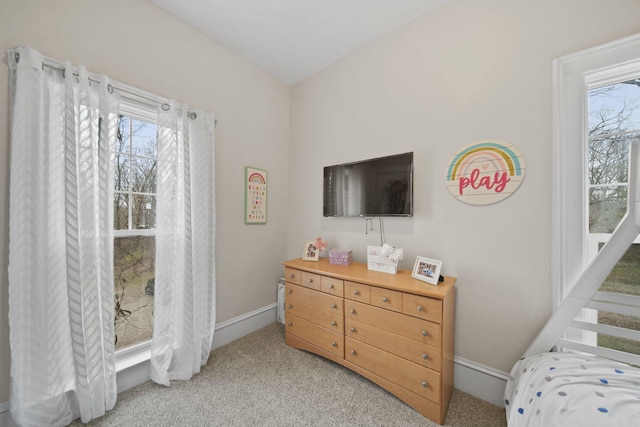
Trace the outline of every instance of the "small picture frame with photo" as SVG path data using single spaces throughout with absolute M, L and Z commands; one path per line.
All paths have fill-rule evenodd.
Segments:
M 302 259 L 306 261 L 319 261 L 319 256 L 320 251 L 317 245 L 317 240 L 306 240 L 305 242 L 303 255 Z
M 412 272 L 412 277 L 419 280 L 429 283 L 433 285 L 438 285 L 439 281 L 440 273 L 442 265 L 442 261 L 419 256 L 417 256 Z

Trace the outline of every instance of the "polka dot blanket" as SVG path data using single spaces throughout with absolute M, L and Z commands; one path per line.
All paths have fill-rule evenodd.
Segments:
M 640 426 L 640 369 L 598 357 L 569 353 L 545 353 L 524 358 L 517 362 L 512 369 L 505 390 L 505 405 L 508 424 L 511 427 L 523 426 L 532 427 L 539 426 L 543 427 Z

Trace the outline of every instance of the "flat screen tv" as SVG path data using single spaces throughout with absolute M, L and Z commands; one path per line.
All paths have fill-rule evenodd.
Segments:
M 323 215 L 326 217 L 413 216 L 413 152 L 324 167 L 323 200 Z

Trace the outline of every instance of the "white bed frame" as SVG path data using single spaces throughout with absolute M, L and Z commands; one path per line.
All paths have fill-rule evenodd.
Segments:
M 568 328 L 605 334 L 633 340 L 640 341 L 640 331 L 591 323 L 576 319 L 583 308 L 587 308 L 640 317 L 640 297 L 601 292 L 598 289 L 614 267 L 640 233 L 640 185 L 639 181 L 640 157 L 640 141 L 631 142 L 629 161 L 629 180 L 627 198 L 627 212 L 611 237 L 577 280 L 563 301 L 524 354 L 525 357 L 540 353 L 551 351 L 553 348 L 574 350 L 640 366 L 640 356 L 633 354 L 578 342 L 565 337 L 565 333 Z

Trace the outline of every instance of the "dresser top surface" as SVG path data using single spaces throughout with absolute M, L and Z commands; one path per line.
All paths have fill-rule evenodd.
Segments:
M 336 278 L 385 288 L 434 298 L 443 299 L 455 288 L 456 277 L 445 276 L 444 282 L 440 282 L 436 286 L 411 277 L 412 272 L 408 270 L 398 270 L 397 274 L 392 274 L 368 270 L 366 263 L 361 263 L 353 262 L 349 265 L 342 265 L 330 264 L 327 258 L 321 258 L 317 261 L 305 261 L 300 258 L 284 261 L 283 266 L 312 273 L 319 274 Z

